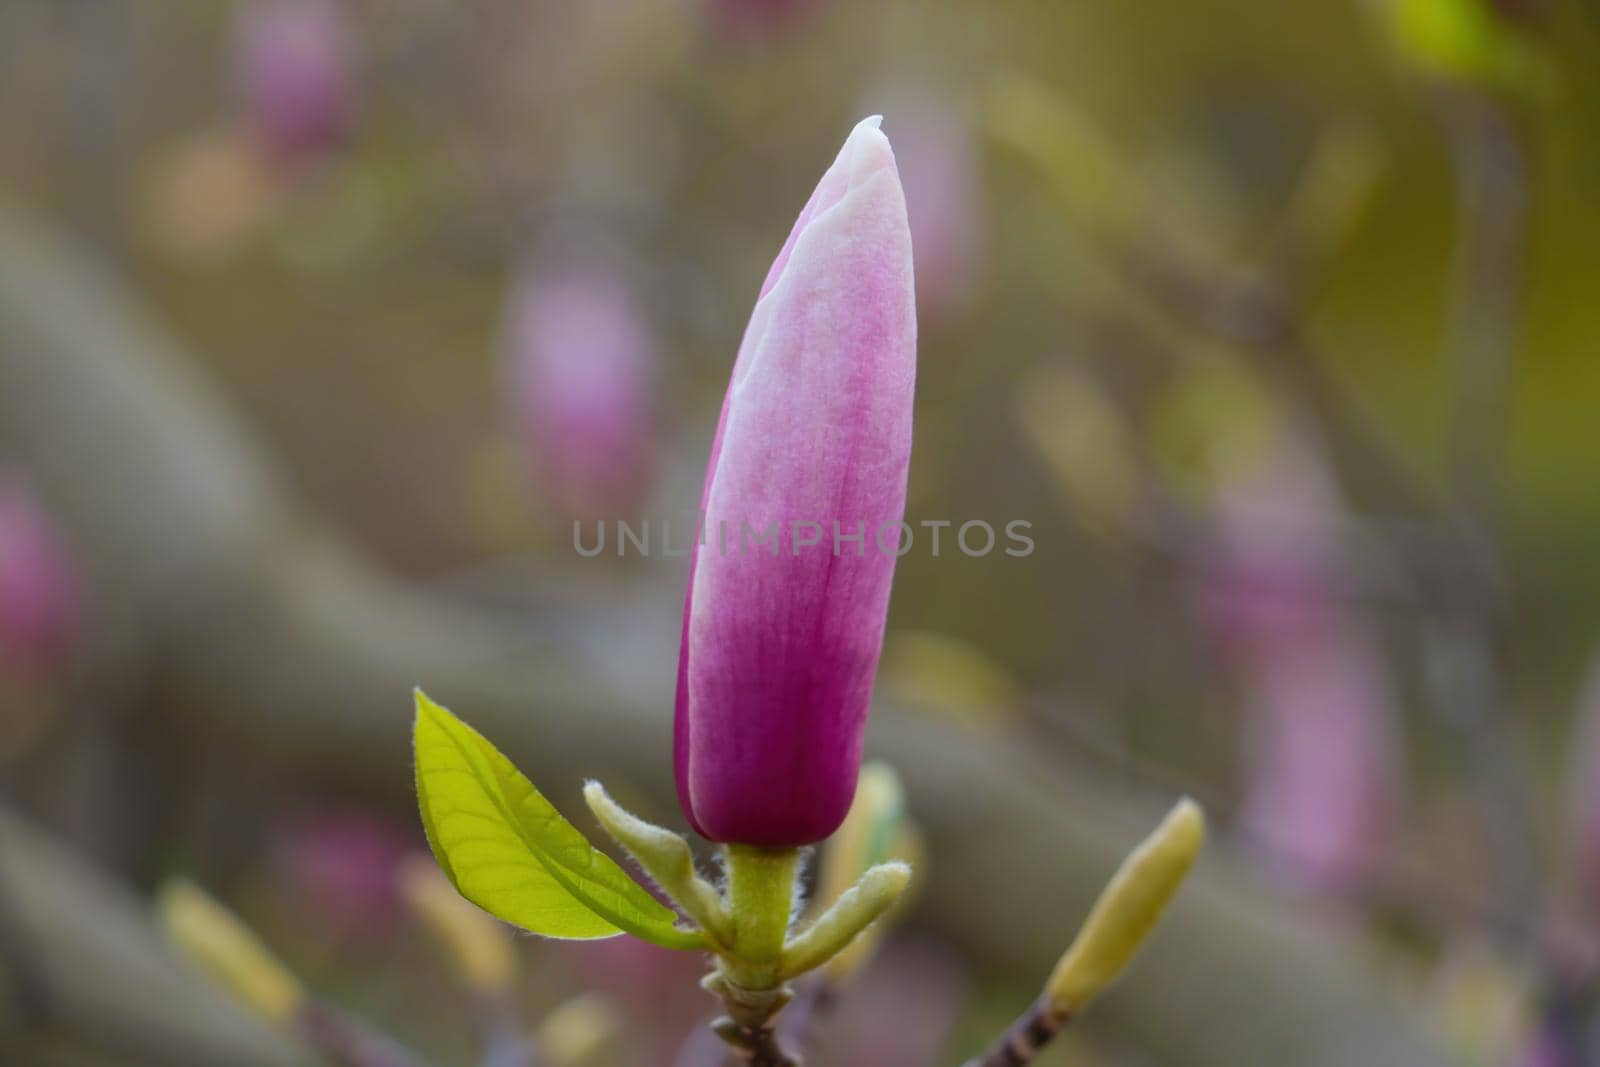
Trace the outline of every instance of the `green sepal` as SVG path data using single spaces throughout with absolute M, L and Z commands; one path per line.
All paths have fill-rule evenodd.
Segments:
M 706 932 L 719 951 L 731 946 L 733 938 L 731 923 L 717 889 L 698 873 L 689 844 L 682 836 L 644 821 L 616 803 L 597 780 L 585 784 L 585 799 L 599 822 L 633 858 L 638 865 L 657 882 L 663 892 Z
M 865 931 L 895 904 L 910 884 L 911 868 L 905 863 L 896 861 L 873 866 L 808 927 L 787 941 L 783 949 L 782 972 L 784 977 L 795 977 L 827 963 L 843 952 Z

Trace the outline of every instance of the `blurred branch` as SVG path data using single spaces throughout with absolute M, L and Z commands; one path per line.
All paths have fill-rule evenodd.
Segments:
M 307 1005 L 295 1023 L 304 1033 L 308 1042 L 332 1062 L 347 1067 L 426 1067 L 416 1055 L 385 1034 L 377 1031 L 341 1011 L 321 1003 L 314 1002 Z
M 1470 91 L 1442 100 L 1442 119 L 1456 159 L 1458 229 L 1456 290 L 1448 345 L 1454 388 L 1452 505 L 1464 544 L 1490 576 L 1502 572 L 1496 522 L 1522 293 L 1527 202 L 1527 165 L 1520 136 L 1506 107 L 1491 96 Z M 1503 654 L 1504 592 L 1497 582 L 1465 588 L 1443 610 L 1437 626 L 1430 680 L 1441 716 L 1453 725 L 1476 768 L 1482 818 L 1493 854 L 1502 910 L 1511 915 L 1537 915 L 1541 896 L 1532 799 L 1509 714 Z M 1527 943 L 1518 926 L 1502 924 L 1501 932 L 1519 944 Z
M 1431 639 L 1429 680 L 1435 703 L 1470 755 L 1499 894 L 1500 933 L 1523 943 L 1540 896 L 1529 791 L 1507 715 L 1501 648 L 1505 578 L 1492 523 L 1510 398 L 1526 224 L 1526 164 L 1521 141 L 1506 107 L 1488 95 L 1462 89 L 1444 96 L 1442 114 L 1455 152 L 1460 220 L 1457 295 L 1451 341 L 1455 398 L 1452 491 L 1443 495 L 1417 476 L 1324 366 L 1306 334 L 1300 280 L 1279 275 L 1297 260 L 1280 252 L 1254 265 L 1237 266 L 1155 209 L 1134 175 L 1068 101 L 1029 83 L 1012 82 L 996 91 L 1008 112 L 994 121 L 999 135 L 1049 176 L 1113 270 L 1166 314 L 1237 349 L 1319 433 L 1344 481 L 1369 493 L 1377 511 L 1407 519 L 1359 527 L 1378 536 L 1338 540 L 1346 576 L 1378 573 L 1383 592 L 1415 593 Z M 1290 203 L 1279 243 L 1305 228 L 1297 219 L 1312 210 L 1348 217 L 1356 208 L 1347 199 L 1368 194 L 1372 169 L 1356 134 L 1350 147 L 1324 138 Z M 1149 477 L 1137 531 L 1145 541 L 1187 563 L 1211 540 L 1206 524 Z M 1099 180 L 1091 186 L 1069 171 L 1086 163 Z
M 731 1059 L 731 1050 L 711 1028 L 716 1016 L 709 1014 L 696 1022 L 673 1057 L 672 1067 L 724 1067 Z
M 780 1020 L 781 1033 L 787 1044 L 806 1052 L 814 1041 L 816 1028 L 831 1015 L 843 992 L 838 984 L 825 973 L 819 977 L 798 987 L 795 999 L 786 1009 Z
M 968 1061 L 963 1067 L 1024 1067 L 1033 1061 L 1040 1050 L 1055 1037 L 1070 1020 L 1070 1016 L 1057 1012 L 1045 999 L 1038 1000 L 1020 1017 L 1014 1022 L 992 1048 L 982 1055 Z
M 1512 390 L 1512 372 L 1517 343 L 1525 261 L 1528 165 L 1519 132 L 1504 105 L 1485 95 L 1469 93 L 1440 100 L 1441 120 L 1453 154 L 1457 183 L 1458 242 L 1456 252 L 1456 291 L 1449 340 L 1455 381 L 1454 452 L 1456 489 L 1461 504 L 1487 517 L 1497 503 Z
M 626 604 L 584 606 L 552 589 L 534 627 L 513 629 L 421 595 L 380 572 L 301 515 L 219 397 L 93 261 L 13 213 L 0 215 L 0 415 L 72 536 L 101 567 L 99 594 L 133 602 L 161 649 L 157 685 L 174 719 L 151 725 L 262 763 L 277 760 L 297 774 L 400 799 L 410 797 L 409 690 L 418 681 L 465 713 L 538 781 L 569 784 L 573 799 L 582 776 L 630 779 L 670 810 L 670 690 L 680 606 L 677 587 L 637 591 Z M 1047 971 L 1057 942 L 1039 918 L 1082 914 L 1150 816 L 1147 799 L 1074 779 L 1009 740 L 880 707 L 867 744 L 898 767 L 937 863 L 927 881 L 920 915 L 964 950 L 990 979 L 1016 980 Z M 1422 1067 L 1447 1061 L 1361 969 L 1349 934 L 1255 883 L 1232 864 L 1204 865 L 1130 982 L 1100 1012 L 1160 1055 L 1203 1067 L 1292 1062 L 1310 1067 L 1357 1062 Z
M 479 1060 L 481 1067 L 542 1067 L 543 1059 L 538 1053 L 536 1042 L 523 1034 L 515 1006 L 508 997 L 490 997 L 479 994 L 474 997 L 474 1020 L 482 1050 Z
M 1284 214 L 1282 230 L 1260 264 L 1235 264 L 1143 192 L 1143 181 L 1069 99 L 1039 84 L 1014 76 L 1001 80 L 991 92 L 991 129 L 995 136 L 1030 162 L 1048 180 L 1100 256 L 1132 289 L 1169 317 L 1237 349 L 1292 407 L 1319 429 L 1340 473 L 1382 513 L 1397 516 L 1430 515 L 1437 496 L 1416 474 L 1344 387 L 1328 374 L 1303 328 L 1296 274 L 1285 279 L 1276 272 L 1300 254 L 1319 251 L 1306 245 L 1328 242 L 1332 234 L 1309 235 L 1299 218 L 1311 205 L 1326 210 L 1331 197 L 1366 197 L 1371 190 L 1370 165 L 1352 161 L 1360 149 L 1328 150 L 1314 153 Z M 1353 218 L 1361 205 L 1349 202 L 1337 210 Z M 1356 140 L 1360 136 L 1337 127 L 1331 137 Z M 1352 173 L 1329 175 L 1332 162 Z
M 1259 270 L 1296 304 L 1303 304 L 1313 286 L 1325 275 L 1328 264 L 1347 242 L 1356 224 L 1369 208 L 1386 160 L 1384 148 L 1375 130 L 1362 119 L 1344 118 L 1335 120 L 1319 132 L 1288 199 L 1262 245 L 1252 257 Z
M 197 1063 L 224 1063 L 241 1067 L 310 1067 L 316 1060 L 296 1042 L 239 1009 L 217 990 L 180 967 L 157 938 L 139 901 L 7 811 L 0 810 L 0 899 L 4 900 L 9 933 L 0 962 L 0 975 L 24 974 L 33 995 L 19 1004 L 9 984 L 0 984 L 0 1018 L 13 1015 L 0 1030 L 0 1054 L 16 1033 L 66 1031 L 86 1045 L 136 1067 L 190 1067 Z
M 1309 340 L 1291 292 L 1256 271 L 1181 261 L 1152 236 L 1114 252 L 1127 276 L 1170 314 L 1236 348 L 1266 380 L 1318 429 L 1337 467 L 1358 491 L 1371 495 L 1377 511 L 1398 516 L 1427 516 L 1435 510 L 1437 494 L 1425 484 L 1390 442 L 1383 438 L 1353 396 L 1324 369 L 1321 356 Z

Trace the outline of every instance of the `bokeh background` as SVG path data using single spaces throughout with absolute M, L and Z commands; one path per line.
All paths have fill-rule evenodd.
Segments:
M 921 349 L 909 519 L 1030 523 L 1030 556 L 916 549 L 900 563 L 869 751 L 898 765 L 927 844 L 923 890 L 872 967 L 814 1027 L 817 1064 L 957 1064 L 1023 1008 L 1117 859 L 1180 792 L 1204 803 L 1217 831 L 1201 873 L 1133 976 L 1038 1062 L 1054 1064 L 1581 1064 L 1600 1061 L 1593 1002 L 1600 891 L 1600 682 L 1588 682 L 1600 630 L 1600 435 L 1600 8 L 1571 0 L 1372 0 L 1368 3 L 719 0 L 573 2 L 5 0 L 0 18 L 0 1062 L 55 1065 L 315 1063 L 297 1042 L 213 991 L 150 930 L 150 894 L 179 874 L 226 900 L 316 993 L 397 1034 L 434 1064 L 476 1063 L 474 1013 L 399 893 L 398 873 L 423 845 L 409 790 L 409 686 L 420 683 L 503 746 L 575 818 L 581 778 L 599 774 L 653 818 L 675 821 L 667 768 L 682 559 L 575 552 L 572 523 L 665 521 L 692 511 L 727 372 L 762 275 L 815 181 L 860 116 L 881 112 L 907 189 L 916 255 Z M 716 1063 L 688 1038 L 709 1010 L 692 961 L 621 943 L 575 946 L 521 939 L 518 1017 L 545 1036 L 549 1063 Z

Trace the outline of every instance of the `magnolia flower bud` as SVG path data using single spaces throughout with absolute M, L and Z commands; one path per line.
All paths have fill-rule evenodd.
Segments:
M 74 576 L 52 528 L 36 500 L 20 482 L 0 479 L 0 669 L 30 672 L 45 671 L 61 663 L 76 630 L 78 593 Z
M 238 71 L 239 89 L 251 130 L 270 155 L 283 162 L 300 162 L 338 145 L 348 134 L 353 112 L 353 89 L 346 27 L 338 8 L 329 0 L 254 0 L 241 10 L 238 26 Z
M 768 847 L 803 845 L 829 836 L 843 821 L 855 791 L 865 720 L 881 647 L 903 513 L 910 455 L 916 333 L 911 245 L 904 198 L 890 144 L 873 117 L 858 124 L 806 205 L 765 281 L 739 351 L 711 452 L 702 504 L 707 534 L 694 550 L 683 627 L 676 709 L 676 774 L 680 803 L 693 828 L 712 840 Z
M 628 290 L 614 277 L 598 269 L 584 269 L 556 277 L 529 278 L 519 282 L 510 313 L 506 343 L 510 396 L 516 426 L 550 507 L 562 518 L 604 518 L 634 509 L 648 479 L 652 425 L 650 394 L 655 352 L 649 328 Z

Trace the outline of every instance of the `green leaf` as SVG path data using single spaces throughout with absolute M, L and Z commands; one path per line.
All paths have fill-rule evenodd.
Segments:
M 489 741 L 418 690 L 415 732 L 416 783 L 423 822 L 431 847 L 442 869 L 464 897 L 501 919 L 541 935 L 574 940 L 605 938 L 624 931 L 666 948 L 701 949 L 708 945 L 703 933 L 678 929 L 676 914 L 653 897 L 610 858 L 594 848 Z

